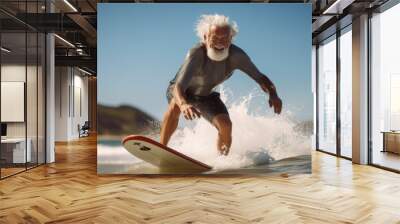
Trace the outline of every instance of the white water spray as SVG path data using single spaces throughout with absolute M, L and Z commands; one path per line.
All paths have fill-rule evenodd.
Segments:
M 193 122 L 194 124 L 177 130 L 172 137 L 168 146 L 207 164 L 218 170 L 225 169 L 233 169 L 266 164 L 272 161 L 300 155 L 306 155 L 310 154 L 311 146 L 311 137 L 295 129 L 297 124 L 291 117 L 290 112 L 284 109 L 281 115 L 267 115 L 266 111 L 265 113 L 250 112 L 250 105 L 256 96 L 254 93 L 246 97 L 231 102 L 232 94 L 225 89 L 221 88 L 220 92 L 222 101 L 226 104 L 233 124 L 232 140 L 232 145 L 228 156 L 219 155 L 216 144 L 217 138 L 217 130 L 203 118 Z M 272 110 L 272 108 L 266 108 L 263 104 L 263 108 L 257 107 L 251 111 L 263 111 Z

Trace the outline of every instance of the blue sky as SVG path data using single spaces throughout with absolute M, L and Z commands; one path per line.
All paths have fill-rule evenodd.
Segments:
M 290 109 L 294 114 L 295 118 L 302 120 L 311 120 L 313 111 L 311 87 L 311 4 L 264 4 L 260 3 L 246 4 L 218 4 L 214 3 L 208 4 L 127 4 L 103 3 L 98 5 L 98 103 L 113 105 L 127 104 L 139 107 L 160 120 L 167 106 L 165 94 L 168 83 L 175 75 L 187 52 L 198 40 L 194 31 L 196 22 L 201 14 L 224 14 L 239 25 L 239 31 L 234 43 L 245 50 L 257 67 L 273 81 L 283 102 L 284 109 Z M 231 89 L 236 97 L 244 96 L 254 89 L 259 89 L 257 84 L 241 71 L 236 71 L 232 77 L 224 83 L 225 87 Z M 257 97 L 254 103 L 267 106 L 266 101 L 267 97 Z

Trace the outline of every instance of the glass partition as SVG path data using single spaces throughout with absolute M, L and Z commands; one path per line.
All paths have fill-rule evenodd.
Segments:
M 341 31 L 340 42 L 340 107 L 340 140 L 340 151 L 341 155 L 348 158 L 352 158 L 352 38 L 351 25 Z
M 375 14 L 371 19 L 372 48 L 371 95 L 371 109 L 370 114 L 372 123 L 371 128 L 372 151 L 371 158 L 373 164 L 400 171 L 400 91 L 400 65 L 399 61 L 400 43 L 400 34 L 398 31 L 398 23 L 400 20 L 400 3 L 379 14 Z
M 1 55 L 0 60 L 1 102 L 0 109 L 1 113 L 0 117 L 1 125 L 0 164 L 0 179 L 29 169 L 45 162 L 45 60 L 46 56 L 45 47 L 46 42 L 45 35 L 31 26 L 12 17 L 12 14 L 6 14 L 0 11 L 0 37 Z M 0 6 L 9 9 L 14 9 L 17 14 L 26 13 L 43 13 L 45 9 L 44 6 L 45 1 L 1 1 Z
M 320 150 L 336 154 L 336 35 L 334 35 L 320 44 L 318 48 L 318 61 L 317 59 L 318 67 L 318 130 L 318 146 Z
M 1 35 L 1 80 L 1 122 L 2 126 L 1 153 L 2 168 L 1 172 L 2 178 L 22 171 L 26 170 L 26 162 L 30 162 L 31 152 L 27 147 L 26 140 L 27 127 L 26 122 L 26 76 L 27 72 L 26 59 L 27 54 L 26 49 L 26 32 L 12 33 L 3 33 Z

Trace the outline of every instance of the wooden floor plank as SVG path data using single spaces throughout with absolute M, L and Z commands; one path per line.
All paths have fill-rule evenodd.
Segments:
M 60 143 L 56 145 L 56 163 L 42 166 L 0 181 L 0 223 L 400 223 L 400 175 L 368 166 L 355 165 L 348 161 L 318 152 L 313 152 L 313 175 L 277 175 L 266 177 L 255 176 L 229 177 L 198 177 L 194 176 L 182 177 L 149 177 L 124 175 L 116 176 L 98 176 L 96 172 L 96 138 L 93 136 L 69 143 Z

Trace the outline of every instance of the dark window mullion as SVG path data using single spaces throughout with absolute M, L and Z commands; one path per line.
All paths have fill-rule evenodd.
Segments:
M 0 124 L 2 124 L 1 119 L 1 108 L 2 110 L 1 105 L 1 80 L 2 75 L 1 71 L 2 63 L 1 51 L 0 53 Z M 0 146 L 0 179 L 2 179 L 2 159 L 1 154 L 2 150 L 1 143 Z M 1 24 L 3 23 L 0 23 L 0 48 L 2 45 L 2 39 Z M 1 136 L 2 132 L 0 135 Z M 1 133 L 1 129 L 0 131 Z
M 367 146 L 368 150 L 368 154 L 367 158 L 368 160 L 368 164 L 373 164 L 373 157 L 372 126 L 372 96 L 371 98 L 372 90 L 372 82 L 371 84 L 372 72 L 371 74 L 372 68 L 371 60 L 372 54 L 372 31 L 371 27 L 372 13 L 371 11 L 368 12 L 367 29 L 367 44 L 368 48 L 367 59 L 367 67 L 368 65 L 367 74 L 367 106 L 367 117 L 368 121 L 367 128 L 368 138 L 367 136 L 368 144 Z
M 316 149 L 319 149 L 319 52 L 319 44 L 317 44 L 316 47 L 316 123 L 315 121 L 316 129 Z
M 341 32 L 338 27 L 338 29 L 336 33 L 336 153 L 340 158 L 341 156 L 341 110 L 340 106 L 341 98 L 340 96 L 341 92 L 340 86 L 341 82 L 341 74 L 340 53 L 340 40 Z
M 47 137 L 47 90 L 47 81 L 48 77 L 47 60 L 47 46 L 48 40 L 47 42 L 48 34 L 46 31 L 44 34 L 44 56 L 43 54 L 44 62 L 44 69 L 42 69 L 42 77 L 43 77 L 44 74 L 44 78 L 41 79 L 43 80 L 44 79 L 44 118 L 42 117 L 44 120 L 44 137 L 43 135 L 44 141 L 44 163 L 47 163 L 47 144 L 48 146 Z M 49 3 L 46 1 L 44 2 L 45 6 L 45 13 L 48 13 L 48 7 Z
M 39 58 L 39 34 L 40 33 L 36 32 L 36 76 L 36 166 L 38 166 L 39 162 L 39 83 Z M 39 6 L 39 1 L 37 0 L 36 3 L 36 13 L 39 13 L 39 9 L 38 4 Z
M 28 27 L 26 23 L 25 24 L 25 86 L 24 91 L 25 91 L 24 95 L 25 97 L 24 104 L 25 132 L 25 170 L 27 170 L 27 153 L 28 145 L 27 130 L 28 132 L 27 126 L 28 122 L 27 117 L 27 85 L 28 77 L 27 79 L 28 67 Z M 25 21 L 27 21 L 27 0 L 25 2 Z

